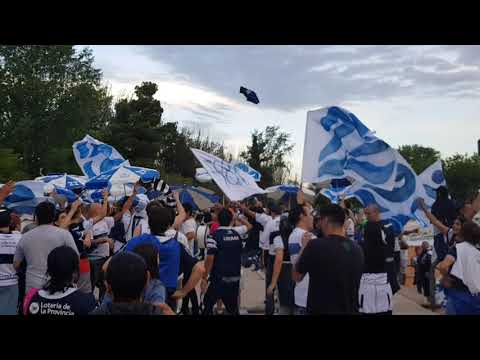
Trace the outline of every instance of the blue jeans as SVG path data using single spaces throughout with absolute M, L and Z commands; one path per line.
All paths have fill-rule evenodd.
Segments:
M 14 285 L 6 286 L 0 286 L 0 315 L 17 315 L 18 299 L 19 293 L 18 288 L 18 284 Z
M 444 289 L 447 297 L 447 315 L 480 315 L 480 295 L 473 295 L 466 291 L 459 290 L 454 288 Z

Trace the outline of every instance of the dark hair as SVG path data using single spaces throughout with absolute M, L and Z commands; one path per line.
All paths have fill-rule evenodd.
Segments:
M 306 215 L 303 206 L 297 205 L 294 207 L 289 211 L 288 220 L 293 226 L 297 226 L 297 225 L 300 220 L 301 215 Z
M 329 220 L 327 221 L 338 226 L 343 226 L 344 223 L 346 218 L 346 210 L 336 204 L 329 204 L 319 209 L 319 214 L 320 218 Z
M 264 209 L 263 208 L 259 206 L 256 206 L 251 209 L 251 210 L 256 213 L 261 214 L 265 213 L 264 212 Z
M 189 216 L 192 215 L 193 209 L 192 205 L 189 203 L 182 203 L 182 205 L 185 211 Z
M 147 279 L 147 266 L 143 258 L 138 254 L 128 251 L 120 252 L 113 256 L 109 264 L 106 275 L 106 280 L 112 290 L 114 302 L 119 302 L 137 300 L 140 298 L 145 287 Z
M 449 196 L 448 189 L 444 186 L 439 186 L 436 190 L 436 195 L 438 199 L 448 199 L 448 194 Z
M 228 210 L 227 209 L 223 209 L 219 212 L 218 217 L 218 221 L 221 227 L 222 226 L 228 226 L 231 224 L 233 217 L 232 213 Z
M 480 244 L 480 228 L 475 222 L 471 221 L 466 221 L 463 223 L 462 230 L 462 236 L 463 240 L 475 246 L 479 244 Z
M 1 209 L 0 210 L 0 228 L 9 227 L 11 223 L 11 215 L 10 217 L 11 212 L 7 209 L 3 208 Z
M 47 274 L 49 279 L 43 288 L 45 290 L 52 294 L 59 291 L 62 292 L 69 287 L 73 287 L 73 277 L 75 273 L 79 274 L 79 257 L 75 251 L 71 247 L 65 246 L 61 246 L 52 250 L 47 257 Z
M 206 212 L 204 213 L 203 214 L 203 221 L 204 223 L 208 223 L 212 221 L 212 217 L 211 213 L 207 212 Z
M 158 279 L 159 277 L 159 266 L 158 259 L 159 253 L 157 248 L 150 244 L 140 244 L 133 249 L 133 252 L 141 256 L 144 260 L 151 277 Z
M 172 209 L 158 206 L 159 205 L 154 205 L 149 207 L 147 213 L 148 217 L 148 221 L 151 232 L 154 235 L 159 235 L 165 233 L 174 222 L 175 215 Z
M 35 209 L 35 216 L 39 225 L 51 224 L 55 221 L 56 213 L 55 205 L 50 202 L 46 201 L 37 205 Z
M 282 207 L 277 204 L 273 202 L 271 202 L 268 206 L 269 211 L 277 215 L 281 215 L 282 213 Z

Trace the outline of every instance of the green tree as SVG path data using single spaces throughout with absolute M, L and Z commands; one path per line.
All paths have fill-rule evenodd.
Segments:
M 18 159 L 19 155 L 14 153 L 12 149 L 0 149 L 0 183 L 4 183 L 11 179 L 14 180 L 18 180 L 27 178 L 27 174 L 21 170 L 18 166 Z
M 477 154 L 470 156 L 466 154 L 464 155 L 456 154 L 446 159 L 443 163 L 444 172 L 448 187 L 450 192 L 456 200 L 462 202 L 472 197 L 480 187 L 480 156 Z
M 146 167 L 152 167 L 159 156 L 162 134 L 162 119 L 163 109 L 159 100 L 155 99 L 154 96 L 158 89 L 157 84 L 150 82 L 145 82 L 140 85 L 135 87 L 135 94 L 136 98 L 129 99 L 125 98 L 119 100 L 115 105 L 115 114 L 107 129 L 107 142 L 114 146 L 119 152 L 133 164 Z
M 424 147 L 420 145 L 415 144 L 413 145 L 403 145 L 398 148 L 399 153 L 403 156 L 412 167 L 417 174 L 419 174 L 425 170 L 429 166 L 439 159 L 440 159 L 440 153 L 436 150 L 432 148 L 428 147 Z
M 91 129 L 101 129 L 111 116 L 111 99 L 106 88 L 101 86 L 101 71 L 93 66 L 93 56 L 91 50 L 87 48 L 77 52 L 73 46 L 66 45 L 58 46 L 29 46 L 0 46 L 0 138 L 3 147 L 12 149 L 14 153 L 19 154 L 20 163 L 29 176 L 37 176 L 41 167 L 48 171 L 61 167 L 73 167 L 73 155 L 64 156 L 66 149 L 71 149 L 71 144 Z M 54 156 L 58 152 L 60 157 Z
M 260 182 L 260 186 L 265 187 L 271 186 L 276 183 L 282 183 L 289 177 L 289 163 L 286 158 L 291 152 L 294 146 L 290 142 L 290 134 L 280 131 L 279 126 L 267 126 L 265 130 L 261 132 L 255 129 L 251 135 L 251 145 L 247 146 L 247 149 L 240 154 L 240 157 L 246 161 L 253 168 L 261 172 L 262 178 Z

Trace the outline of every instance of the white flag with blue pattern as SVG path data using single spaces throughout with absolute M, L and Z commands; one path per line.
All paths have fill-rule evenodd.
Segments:
M 396 172 L 396 160 L 394 150 L 385 142 L 377 137 L 352 113 L 342 108 L 334 106 L 308 112 L 307 119 L 302 172 L 302 182 L 319 183 L 335 178 L 349 177 L 358 182 L 369 184 L 387 190 L 392 190 L 395 184 Z
M 382 219 L 391 221 L 397 233 L 401 231 L 407 222 L 412 219 L 416 220 L 423 226 L 427 226 L 429 223 L 424 214 L 418 207 L 415 200 L 419 197 L 425 198 L 426 194 L 423 183 L 419 177 L 404 158 L 395 150 L 396 158 L 396 179 L 394 188 L 391 190 L 387 190 L 368 184 L 354 183 L 349 190 L 364 206 L 374 203 L 378 205 L 380 209 Z
M 252 176 L 228 162 L 213 155 L 200 150 L 191 148 L 191 151 L 219 187 L 230 200 L 235 201 L 240 201 L 252 195 L 266 193 L 263 189 L 259 187 Z
M 440 186 L 447 186 L 446 181 L 443 172 L 442 164 L 441 160 L 437 160 L 436 162 L 431 165 L 420 174 L 419 177 L 421 180 L 426 193 L 426 197 L 424 199 L 427 206 L 431 207 L 435 201 L 436 197 L 436 189 Z
M 242 162 L 236 161 L 235 160 L 230 163 L 234 166 L 234 167 L 242 171 L 243 171 L 249 175 L 257 182 L 259 182 L 261 179 L 261 173 L 258 171 L 249 166 L 249 165 Z
M 87 135 L 80 141 L 78 141 L 73 144 L 73 150 L 76 161 L 84 174 L 90 179 L 121 165 L 130 165 L 128 161 L 124 159 L 122 155 L 113 147 L 98 140 L 88 135 Z

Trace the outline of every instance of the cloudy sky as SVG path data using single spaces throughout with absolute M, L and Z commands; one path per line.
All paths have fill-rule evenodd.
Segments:
M 252 129 L 263 129 L 269 125 L 278 125 L 290 134 L 295 146 L 292 156 L 293 176 L 300 175 L 306 116 L 307 111 L 330 105 L 343 106 L 353 112 L 381 138 L 394 147 L 404 144 L 420 144 L 436 148 L 445 156 L 457 153 L 474 153 L 480 134 L 480 120 L 478 116 L 480 108 L 480 46 L 223 46 L 97 46 L 92 46 L 97 67 L 102 69 L 105 81 L 115 96 L 132 95 L 134 86 L 144 81 L 154 81 L 160 88 L 156 97 L 163 103 L 165 121 L 174 121 L 199 129 L 218 140 L 223 140 L 234 155 L 248 145 Z M 240 85 L 255 90 L 260 98 L 259 106 L 246 102 L 239 92 Z

